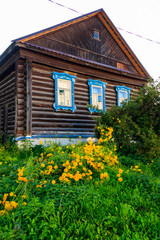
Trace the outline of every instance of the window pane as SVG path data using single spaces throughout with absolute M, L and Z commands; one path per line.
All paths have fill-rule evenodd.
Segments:
M 94 31 L 94 38 L 99 39 L 99 32 L 98 31 Z
M 102 102 L 102 96 L 98 96 L 98 102 Z
M 97 105 L 97 100 L 96 99 L 97 95 L 95 94 L 93 94 L 92 97 L 92 105 L 95 106 Z
M 98 109 L 101 109 L 99 110 L 103 109 L 103 105 L 102 102 L 98 102 Z
M 59 90 L 58 95 L 58 105 L 64 105 L 64 98 L 65 94 L 64 96 L 64 90 Z
M 93 86 L 93 93 L 101 94 L 102 92 L 102 91 L 101 87 L 97 87 Z
M 119 93 L 119 97 L 122 98 L 128 98 L 127 93 L 126 91 L 120 91 Z
M 102 87 L 93 86 L 92 89 L 92 105 L 98 108 L 99 109 L 103 109 L 102 94 Z
M 58 79 L 58 105 L 65 106 L 69 106 L 70 108 L 71 104 L 71 81 L 69 80 Z
M 66 92 L 66 100 L 65 98 L 66 102 L 66 106 L 71 106 L 71 94 L 69 90 L 67 91 Z

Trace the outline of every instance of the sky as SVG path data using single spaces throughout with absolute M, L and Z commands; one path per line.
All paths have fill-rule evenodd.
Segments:
M 156 80 L 160 77 L 160 0 L 97 0 L 99 1 L 91 0 L 5 0 L 1 0 L 0 5 L 0 56 L 9 45 L 10 45 L 12 40 L 44 29 L 55 25 L 90 12 L 103 8 L 104 10 L 125 40 L 153 79 Z M 68 8 L 62 7 L 52 2 L 56 2 L 65 6 Z M 69 7 L 77 11 L 77 13 L 68 9 Z M 137 37 L 136 35 L 140 35 L 142 37 Z M 127 31 L 132 33 L 133 34 L 127 33 Z M 149 42 L 146 38 L 151 40 Z

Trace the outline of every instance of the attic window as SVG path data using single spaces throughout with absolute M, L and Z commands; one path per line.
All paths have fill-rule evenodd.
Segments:
M 99 37 L 99 31 L 95 30 L 94 31 L 94 39 L 100 40 Z

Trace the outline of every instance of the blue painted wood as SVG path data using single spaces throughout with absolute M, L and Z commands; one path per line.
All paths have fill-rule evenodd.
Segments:
M 95 136 L 94 134 L 87 135 L 75 135 L 77 134 L 73 135 L 75 134 L 71 135 L 73 134 L 68 135 L 66 134 L 67 135 L 63 134 L 65 135 L 58 134 L 60 135 L 56 134 L 58 135 L 40 135 L 26 136 L 26 137 L 24 136 L 20 137 L 16 137 L 12 139 L 13 143 L 15 141 L 20 141 L 28 139 L 30 140 L 33 139 L 48 138 L 56 138 L 54 139 L 59 138 L 75 138 L 73 139 L 77 138 L 78 140 L 79 136 L 81 136 L 82 140 L 84 138 L 92 137 L 96 137 Z
M 124 86 L 118 86 L 117 84 L 116 88 L 117 94 L 117 105 L 120 106 L 121 106 L 120 99 L 120 91 L 126 91 L 127 93 L 127 101 L 131 100 L 130 99 L 130 92 L 132 88 L 127 87 L 123 85 Z
M 106 111 L 105 104 L 105 90 L 107 83 L 103 82 L 99 80 L 96 80 L 88 79 L 89 91 L 89 95 L 90 105 L 92 105 L 92 87 L 95 86 L 101 86 L 102 88 L 102 95 L 103 105 L 103 109 L 104 113 Z M 89 110 L 92 115 L 93 112 L 97 112 L 102 110 L 98 110 L 91 107 L 89 107 Z
M 54 72 L 52 74 L 53 78 L 55 81 L 55 104 L 54 102 L 53 106 L 57 112 L 59 110 L 57 109 L 70 110 L 73 112 L 74 112 L 76 108 L 74 101 L 74 85 L 76 78 L 76 76 L 73 76 L 66 73 L 62 73 Z M 64 106 L 58 105 L 58 79 L 62 79 L 67 81 L 71 81 L 71 107 L 69 106 Z

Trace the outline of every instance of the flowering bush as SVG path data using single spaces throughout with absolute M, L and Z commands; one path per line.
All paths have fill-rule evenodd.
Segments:
M 101 117 L 98 120 L 98 126 L 104 128 L 111 127 L 114 129 L 113 134 L 114 139 L 119 151 L 123 154 L 135 154 L 135 153 L 144 157 L 150 161 L 154 158 L 160 157 L 160 84 L 155 86 L 153 82 L 151 82 L 140 89 L 140 94 L 135 99 L 131 99 L 130 103 L 125 103 L 120 107 L 114 106 L 105 113 L 101 113 Z M 98 138 L 100 137 L 98 129 L 96 127 L 96 134 Z
M 160 206 L 160 198 L 158 191 L 158 179 L 152 178 L 151 169 L 155 169 L 155 162 L 151 161 L 148 166 L 140 161 L 127 160 L 126 156 L 118 158 L 117 151 L 117 147 L 112 136 L 114 132 L 112 127 L 106 127 L 98 126 L 97 129 L 99 136 L 98 140 L 90 138 L 86 142 L 82 143 L 80 137 L 78 145 L 72 144 L 64 146 L 54 143 L 44 146 L 42 141 L 36 147 L 32 147 L 30 143 L 24 144 L 24 148 L 19 149 L 15 146 L 11 146 L 12 151 L 8 148 L 0 147 L 0 153 L 2 157 L 0 163 L 0 239 L 64 239 L 116 239 L 120 238 L 125 239 L 134 239 L 134 234 L 140 239 L 146 239 L 148 238 L 157 239 L 160 219 L 157 210 Z M 119 118 L 118 122 L 121 123 Z

